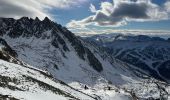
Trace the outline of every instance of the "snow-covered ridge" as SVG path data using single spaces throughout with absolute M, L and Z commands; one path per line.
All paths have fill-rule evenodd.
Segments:
M 1 18 L 0 29 L 1 38 L 5 40 L 11 48 L 17 53 L 16 57 L 11 56 L 13 59 L 17 59 L 18 63 L 13 64 L 14 62 L 8 66 L 9 61 L 4 63 L 2 60 L 2 65 L 7 67 L 1 67 L 4 69 L 2 73 L 7 72 L 11 73 L 20 79 L 20 76 L 24 81 L 29 80 L 28 84 L 36 83 L 37 85 L 42 84 L 37 88 L 44 93 L 41 86 L 44 86 L 51 90 L 47 91 L 53 99 L 53 95 L 49 92 L 54 89 L 54 92 L 57 88 L 65 92 L 61 98 L 65 95 L 63 99 L 76 98 L 91 100 L 95 98 L 99 100 L 112 100 L 113 98 L 130 100 L 133 96 L 131 92 L 135 92 L 137 97 L 142 99 L 151 97 L 156 98 L 160 98 L 159 93 L 159 89 L 151 81 L 151 86 L 155 87 L 147 89 L 143 84 L 147 80 L 153 79 L 151 80 L 157 81 L 157 80 L 147 75 L 140 72 L 135 72 L 138 70 L 134 70 L 132 65 L 126 63 L 120 60 L 115 59 L 114 57 L 110 57 L 97 47 L 87 42 L 76 36 L 71 32 L 65 28 L 58 24 L 53 22 L 47 18 L 41 21 L 38 18 L 34 19 L 24 17 L 18 20 L 6 18 Z M 56 80 L 60 80 L 65 83 L 64 85 L 55 81 Z M 154 88 L 154 94 L 149 92 Z M 12 70 L 16 70 L 16 69 L 20 69 L 15 72 L 14 74 Z M 86 86 L 90 89 L 85 90 L 84 86 Z M 108 90 L 108 86 L 110 86 L 112 90 Z M 53 77 L 55 80 L 49 78 L 49 76 Z M 78 89 L 77 93 L 74 88 Z M 34 88 L 35 90 L 34 85 L 30 88 Z M 32 72 L 35 76 L 33 77 Z M 6 75 L 5 73 L 1 75 Z M 23 84 L 25 87 L 25 82 Z M 140 86 L 142 88 L 140 91 Z M 29 95 L 34 95 L 33 93 Z M 13 66 L 15 67 L 9 67 Z

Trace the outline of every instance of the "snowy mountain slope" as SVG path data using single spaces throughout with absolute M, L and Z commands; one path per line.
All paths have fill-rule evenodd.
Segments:
M 52 74 L 52 75 L 58 79 L 62 80 L 68 84 L 74 81 L 84 83 L 90 85 L 97 84 L 95 83 L 100 83 L 100 81 L 105 81 L 111 77 L 115 76 L 115 78 L 121 77 L 122 76 L 118 74 L 120 74 L 122 70 L 118 68 L 114 71 L 115 69 L 111 63 L 106 60 L 103 59 L 98 53 L 94 54 L 94 50 L 87 46 L 86 45 L 82 40 L 78 38 L 72 33 L 65 28 L 60 25 L 53 22 L 46 18 L 42 21 L 38 20 L 38 18 L 37 17 L 35 20 L 25 17 L 22 18 L 18 20 L 10 19 L 0 19 L 4 22 L 0 25 L 1 26 L 2 36 L 2 38 L 6 40 L 9 45 L 16 51 L 18 55 L 18 59 L 19 59 L 31 65 L 41 69 L 46 70 Z M 110 81 L 117 82 L 117 80 L 113 80 L 113 79 Z M 114 75 L 117 74 L 117 76 Z M 121 80 L 124 81 L 124 79 Z
M 98 48 L 93 45 L 86 42 L 80 38 L 76 37 L 75 35 L 65 28 L 60 25 L 53 22 L 46 17 L 42 22 L 38 18 L 34 19 L 36 20 L 25 17 L 17 20 L 8 18 L 0 18 L 0 30 L 1 38 L 5 39 L 8 44 L 17 54 L 16 58 L 19 63 L 12 62 L 16 64 L 31 66 L 35 67 L 29 67 L 18 72 L 24 80 L 26 78 L 21 75 L 29 76 L 28 80 L 42 82 L 43 85 L 54 86 L 51 88 L 58 88 L 63 91 L 67 94 L 68 93 L 72 96 L 76 98 L 91 100 L 95 98 L 106 100 L 113 100 L 113 98 L 125 100 L 126 99 L 128 100 L 135 96 L 131 93 L 132 89 L 137 95 L 136 96 L 142 99 L 145 99 L 151 97 L 156 98 L 160 98 L 159 93 L 160 89 L 156 88 L 154 82 L 150 82 L 151 86 L 153 85 L 155 86 L 148 89 L 144 84 L 147 80 L 151 80 L 158 81 L 138 71 L 135 73 L 131 70 L 134 66 L 128 64 L 120 60 L 110 57 Z M 65 85 L 54 83 L 53 85 L 53 80 L 42 78 L 46 76 L 38 74 L 42 69 L 49 73 L 55 79 L 63 81 Z M 30 71 L 35 74 L 35 78 L 29 73 L 28 73 L 23 70 L 30 70 L 32 69 L 36 69 L 39 71 Z M 154 93 L 150 93 L 151 89 L 155 89 Z M 18 65 L 13 69 L 10 71 L 18 69 Z M 84 88 L 85 84 L 89 89 L 85 90 Z M 109 85 L 113 90 L 107 90 Z M 3 63 L 4 66 L 9 64 Z M 75 89 L 79 90 L 76 93 Z M 69 88 L 69 86 L 73 87 L 75 88 Z M 38 90 L 42 88 L 39 86 Z M 17 73 L 13 73 L 14 76 Z M 80 91 L 85 93 L 78 92 Z M 139 75 L 135 74 L 138 73 Z M 36 77 L 37 74 L 39 75 Z M 49 84 L 46 83 L 49 82 Z M 169 87 L 166 88 L 169 89 Z
M 128 63 L 137 67 L 143 70 L 149 75 L 154 76 L 154 77 L 165 81 L 169 81 L 169 66 L 170 52 L 170 43 L 169 41 L 159 37 L 151 37 L 142 35 L 136 36 L 132 36 L 116 35 L 118 36 L 109 37 L 109 35 L 107 39 L 101 37 L 95 36 L 85 39 L 92 42 L 95 42 L 95 44 L 96 44 L 106 48 L 107 49 L 106 51 L 114 57 L 124 62 Z M 102 38 L 102 42 L 97 40 L 101 40 Z
M 24 68 L 23 66 L 15 65 L 17 64 L 8 63 L 4 61 L 1 60 L 0 63 L 1 69 L 0 74 L 1 72 L 0 79 L 1 80 L 0 93 L 2 95 L 8 95 L 12 97 L 14 97 L 18 99 L 22 99 L 23 98 L 27 100 L 48 100 L 46 99 L 55 100 L 55 98 L 56 98 L 64 100 L 73 99 L 83 99 L 85 98 L 91 100 L 95 99 L 91 97 L 75 90 L 61 83 L 59 82 L 61 81 L 55 81 L 44 75 L 39 72 L 33 70 L 28 68 Z
M 117 71 L 113 73 L 114 69 L 110 63 L 106 61 L 104 62 L 99 55 L 100 60 L 95 57 L 91 51 L 87 47 L 82 44 L 83 41 L 80 40 L 76 37 L 70 32 L 64 28 L 60 28 L 61 26 L 52 22 L 47 18 L 45 18 L 42 22 L 37 19 L 33 21 L 33 23 L 30 19 L 26 18 L 22 18 L 18 20 L 10 19 L 0 19 L 3 21 L 1 29 L 2 33 L 6 33 L 7 34 L 2 34 L 2 38 L 6 40 L 11 47 L 17 52 L 18 58 L 19 59 L 31 65 L 36 67 L 47 71 L 53 75 L 54 77 L 63 81 L 70 85 L 75 83 L 78 82 L 82 84 L 79 88 L 83 88 L 84 85 L 93 86 L 97 84 L 102 84 L 107 83 L 107 79 L 105 75 L 106 74 L 110 77 L 117 73 L 117 74 L 118 75 L 114 77 L 120 77 Z M 32 24 L 37 23 L 36 25 L 30 25 L 31 21 L 32 22 Z M 35 31 L 38 30 L 35 35 L 32 31 Z M 28 33 L 23 33 L 25 32 L 29 32 L 30 30 L 30 34 Z M 39 34 L 38 33 L 38 32 L 43 32 Z M 112 80 L 116 82 L 117 81 L 112 79 Z M 48 25 L 50 24 L 51 26 Z M 22 33 L 24 34 L 19 34 Z M 102 73 L 97 73 L 100 72 Z M 74 87 L 77 88 L 79 87 Z
M 61 100 L 75 99 L 79 100 L 80 99 L 95 100 L 95 98 L 91 96 L 77 90 L 69 86 L 63 82 L 52 77 L 49 73 L 35 68 L 26 64 L 21 61 L 17 60 L 17 58 L 13 57 L 10 53 L 6 53 L 9 51 L 5 51 L 6 49 L 10 49 L 13 53 L 14 52 L 6 43 L 2 38 L 1 40 L 1 48 L 0 53 L 1 51 L 0 66 L 0 98 L 4 99 L 3 100 L 8 98 L 14 100 L 12 99 L 40 100 L 48 100 L 46 99 L 55 100 L 55 98 L 57 98 Z

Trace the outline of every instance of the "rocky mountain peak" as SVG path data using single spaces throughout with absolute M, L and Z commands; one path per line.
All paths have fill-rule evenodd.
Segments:
M 51 20 L 47 17 L 45 17 L 43 21 L 46 22 L 51 22 Z
M 41 37 L 43 32 L 48 31 L 52 29 L 56 29 L 58 26 L 47 17 L 43 20 L 42 21 L 37 17 L 34 19 L 26 17 L 23 17 L 19 19 L 3 18 L 1 18 L 1 21 L 0 26 L 1 30 L 0 31 L 1 35 L 7 34 L 8 36 L 13 37 L 13 38 L 22 36 L 25 37 L 30 37 L 34 36 L 39 38 Z
M 37 16 L 35 19 L 36 22 L 40 22 L 41 21 Z
M 23 17 L 18 20 L 26 21 L 30 19 L 30 18 L 27 17 Z
M 45 42 L 40 45 L 44 46 L 46 43 L 48 46 L 52 46 L 56 49 L 59 49 L 65 58 L 66 58 L 64 51 L 65 52 L 69 52 L 71 48 L 75 48 L 74 49 L 79 58 L 85 61 L 89 61 L 88 62 L 96 71 L 101 72 L 103 69 L 101 62 L 95 56 L 91 50 L 87 47 L 83 45 L 82 41 L 78 38 L 71 32 L 64 27 L 52 21 L 47 17 L 43 20 L 42 21 L 37 18 L 34 19 L 26 17 L 24 17 L 20 18 L 20 19 L 12 21 L 10 23 L 6 22 L 3 22 L 8 25 L 4 27 L 2 26 L 0 32 L 1 33 L 10 37 L 11 38 L 19 38 L 19 37 L 24 40 L 21 42 L 24 42 L 30 39 L 30 40 L 35 41 L 30 43 L 33 44 L 37 43 L 37 39 L 41 41 L 45 40 L 45 39 L 49 42 Z M 70 43 L 72 47 L 68 47 Z M 0 23 L 1 25 L 2 23 Z M 28 45 L 30 45 L 29 43 Z M 35 40 L 32 40 L 33 39 Z

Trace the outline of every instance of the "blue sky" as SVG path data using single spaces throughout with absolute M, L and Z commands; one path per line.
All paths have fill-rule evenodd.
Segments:
M 101 2 L 101 1 L 105 1 L 103 0 L 92 0 L 89 2 L 87 2 L 81 5 L 76 6 L 74 5 L 69 9 L 52 9 L 50 12 L 56 15 L 53 19 L 57 22 L 63 24 L 61 25 L 65 25 L 69 22 L 74 19 L 75 20 L 80 20 L 86 17 L 91 15 L 92 14 L 89 8 L 91 3 L 95 5 L 95 6 L 99 8 L 99 6 Z
M 37 16 L 41 19 L 42 19 L 47 16 L 51 18 L 54 21 L 65 26 L 74 32 L 85 33 L 92 33 L 90 32 L 96 33 L 101 33 L 95 30 L 100 30 L 104 33 L 105 31 L 109 32 L 111 30 L 115 31 L 116 30 L 149 30 L 158 31 L 156 30 L 170 31 L 170 0 L 16 0 L 16 2 L 13 2 L 13 0 L 1 0 L 0 3 L 0 17 L 10 17 L 19 18 L 23 16 L 26 16 L 34 18 Z
M 53 18 L 57 21 L 56 22 L 60 23 L 65 26 L 72 20 L 79 21 L 85 18 L 94 14 L 95 13 L 91 12 L 89 8 L 92 3 L 95 7 L 95 8 L 100 10 L 102 8 L 100 7 L 102 2 L 108 2 L 113 3 L 113 1 L 111 0 L 93 0 L 84 4 L 79 7 L 73 7 L 69 9 L 56 9 L 51 12 L 54 13 L 58 16 L 56 16 Z M 126 25 L 119 25 L 115 27 L 113 24 L 113 26 L 107 25 L 109 26 L 86 26 L 86 29 L 87 27 L 89 31 L 92 27 L 100 30 L 101 29 L 105 29 L 122 30 L 128 29 L 126 30 L 154 30 L 152 31 L 163 30 L 170 31 L 170 20 L 167 18 L 161 18 L 159 19 L 155 19 L 157 20 L 152 19 L 148 21 L 136 21 L 135 19 L 126 23 Z M 161 8 L 158 9 L 163 9 L 165 3 L 169 1 L 165 0 L 151 0 L 153 1 L 151 2 Z M 76 29 L 76 33 L 77 32 L 76 28 L 72 30 L 75 31 Z

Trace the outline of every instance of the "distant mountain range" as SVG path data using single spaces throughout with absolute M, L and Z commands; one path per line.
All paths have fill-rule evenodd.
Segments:
M 169 82 L 170 78 L 169 76 L 170 76 L 169 72 L 170 70 L 170 43 L 169 39 L 165 39 L 158 37 L 151 37 L 144 35 L 131 36 L 121 35 L 114 35 L 116 36 L 110 35 L 97 35 L 90 37 L 86 37 L 85 40 L 86 40 L 97 45 L 98 46 L 102 47 L 110 54 L 115 58 L 132 65 L 136 66 L 136 68 L 140 68 L 141 69 L 146 73 L 158 79 L 160 79 Z

